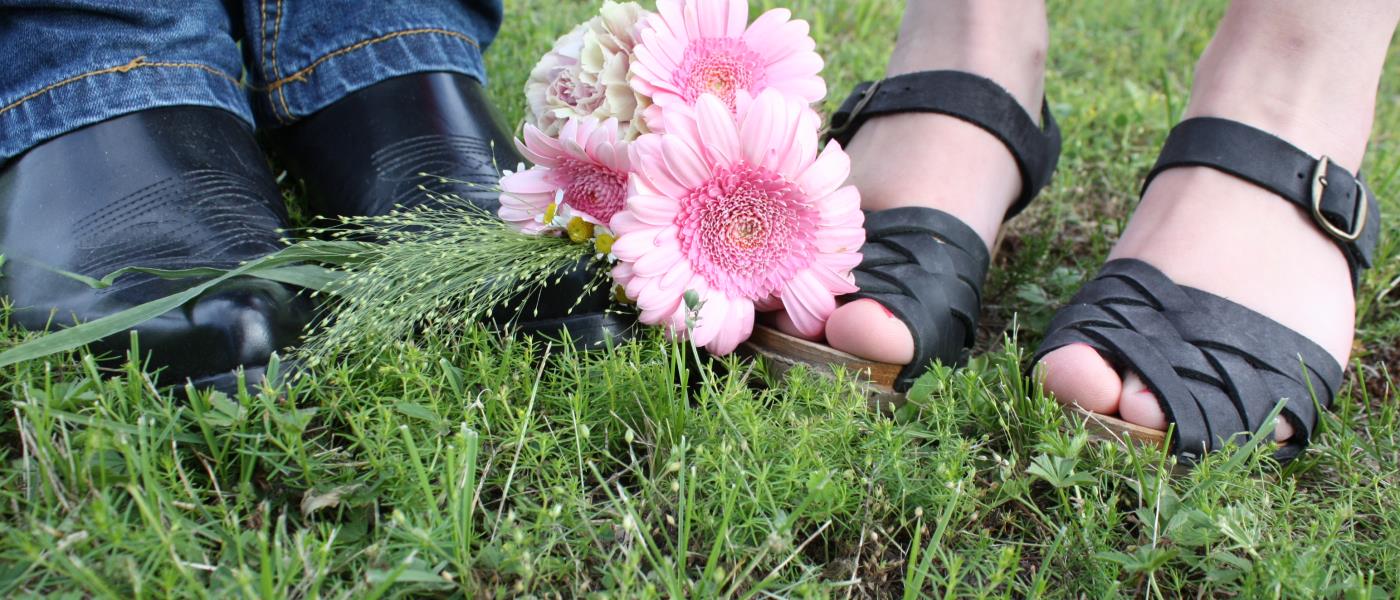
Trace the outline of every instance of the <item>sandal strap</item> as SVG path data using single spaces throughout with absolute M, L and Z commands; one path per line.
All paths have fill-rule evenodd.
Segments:
M 1133 369 L 1157 397 L 1169 421 L 1174 424 L 1171 451 L 1188 464 L 1232 441 L 1239 443 L 1260 428 L 1278 401 L 1286 401 L 1281 415 L 1295 427 L 1294 437 L 1274 455 L 1284 461 L 1297 456 L 1310 440 L 1322 410 L 1329 408 L 1342 382 L 1343 368 L 1322 347 L 1300 334 L 1248 308 L 1205 291 L 1176 284 L 1161 271 L 1138 259 L 1111 260 L 1054 318 L 1032 364 L 1056 349 L 1077 343 L 1088 344 L 1117 367 Z
M 1060 131 L 1046 103 L 1042 103 L 1043 130 L 1008 91 L 990 79 L 959 71 L 927 71 L 900 75 L 877 82 L 861 83 L 832 116 L 827 135 L 845 146 L 864 123 L 872 118 L 892 114 L 918 112 L 945 114 L 976 125 L 999 139 L 1012 154 L 1022 178 L 1022 188 L 1019 198 L 1006 215 L 1008 219 L 1022 211 L 1049 182 L 1057 164 L 1061 145 Z
M 855 283 L 861 290 L 846 299 L 871 299 L 880 303 L 906 324 L 914 340 L 914 358 L 897 376 L 894 388 L 903 393 L 935 361 L 957 366 L 966 361 L 968 349 L 974 344 L 981 303 L 981 289 L 989 264 L 989 253 L 979 235 L 957 217 L 945 212 L 923 207 L 903 207 L 868 213 L 865 223 L 867 236 L 861 264 L 854 270 Z
M 1359 174 L 1354 175 L 1325 156 L 1318 158 L 1269 133 L 1235 121 L 1210 117 L 1201 117 L 1184 120 L 1171 131 L 1156 163 L 1142 190 L 1159 174 L 1172 168 L 1193 166 L 1208 167 L 1224 172 L 1268 190 L 1311 215 L 1316 225 L 1338 245 L 1345 255 L 1351 268 L 1354 287 L 1359 284 L 1361 271 L 1373 265 L 1380 229 L 1380 212 L 1377 200 L 1367 187 Z

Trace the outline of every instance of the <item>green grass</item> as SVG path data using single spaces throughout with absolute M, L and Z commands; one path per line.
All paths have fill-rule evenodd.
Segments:
M 653 337 L 587 357 L 474 332 L 384 348 L 370 369 L 322 371 L 275 395 L 259 389 L 232 397 L 155 390 L 138 367 L 110 373 L 79 357 L 21 364 L 0 375 L 0 595 L 330 597 L 444 596 L 635 597 L 1199 596 L 1382 597 L 1400 592 L 1400 408 L 1392 379 L 1400 362 L 1400 232 L 1392 215 L 1381 267 L 1371 271 L 1360 294 L 1360 341 L 1350 383 L 1309 454 L 1285 468 L 1250 451 L 1215 455 L 1189 474 L 1171 475 L 1160 452 L 1094 443 L 1017 375 L 1049 314 L 1100 264 L 1134 202 L 1139 182 L 1187 96 L 1194 62 L 1222 11 L 1222 3 L 1093 2 L 1053 2 L 1049 96 L 1066 132 L 1065 155 L 1054 186 L 1013 228 L 1013 238 L 990 285 L 985 351 L 969 368 L 924 379 L 907 407 L 891 416 L 870 413 L 853 384 L 800 374 L 779 382 L 751 363 L 732 359 L 695 368 L 689 350 Z M 879 76 L 902 10 L 894 0 L 775 0 L 813 22 L 835 100 L 857 80 Z M 518 0 L 490 58 L 493 95 L 513 121 L 520 116 L 520 88 L 534 57 L 592 9 L 592 2 Z M 1391 57 L 1366 172 L 1393 216 L 1400 211 L 1400 58 Z

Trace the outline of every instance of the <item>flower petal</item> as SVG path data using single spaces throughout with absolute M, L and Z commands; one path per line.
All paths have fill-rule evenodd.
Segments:
M 844 273 L 848 274 L 860 264 L 863 258 L 862 254 L 858 252 L 844 252 L 840 253 L 818 253 L 816 256 L 816 262 L 826 267 L 839 274 Z
M 752 165 L 769 166 L 780 139 L 788 117 L 782 97 L 777 93 L 766 90 L 748 105 L 746 112 L 742 115 L 739 127 L 740 140 L 746 160 Z
M 864 215 L 860 209 L 860 194 L 854 186 L 847 186 L 838 189 L 830 194 L 817 198 L 815 203 L 820 213 L 820 220 L 819 225 L 824 227 L 833 226 L 860 227 L 864 221 Z
M 732 352 L 752 334 L 755 313 L 753 303 L 747 299 L 739 298 L 731 301 L 721 329 L 705 347 L 711 353 L 715 355 L 726 355 Z
M 740 147 L 739 134 L 732 114 L 722 101 L 710 94 L 704 94 L 697 103 L 696 112 L 698 130 L 704 152 L 721 165 L 728 166 L 744 158 Z
M 758 52 L 768 60 L 770 65 L 801 53 L 814 53 L 816 46 L 815 42 L 809 34 L 810 28 L 806 21 L 799 19 L 792 19 L 779 24 L 775 24 L 763 35 L 745 36 L 745 40 L 755 52 Z
M 810 197 L 818 198 L 827 196 L 835 192 L 848 177 L 850 170 L 850 160 L 837 141 L 830 141 L 812 164 L 811 163 L 796 181 Z
M 673 37 L 688 42 L 690 38 L 684 25 L 685 19 L 683 13 L 682 3 L 677 0 L 657 0 L 657 14 L 648 19 L 647 23 L 655 29 L 669 33 Z
M 633 168 L 632 174 L 639 188 L 646 193 L 653 193 L 671 198 L 680 198 L 688 194 L 689 189 L 677 180 L 666 167 L 663 152 L 662 134 L 649 134 L 640 137 L 629 145 L 630 161 Z
M 627 204 L 627 210 L 633 214 L 639 222 L 649 225 L 658 226 L 664 226 L 672 224 L 679 210 L 679 205 L 675 200 L 661 196 L 649 195 L 637 195 L 629 198 Z
M 678 261 L 667 273 L 661 276 L 661 286 L 669 289 L 682 288 L 690 283 L 694 276 L 689 260 Z
M 859 289 L 850 279 L 818 262 L 810 267 L 810 271 L 817 280 L 834 296 L 856 293 Z
M 538 166 L 553 167 L 557 165 L 557 159 L 562 156 L 564 152 L 562 147 L 557 140 L 551 138 L 532 125 L 526 124 L 523 133 L 524 139 L 523 143 L 517 143 L 517 147 L 522 150 L 522 154 L 533 163 Z
M 741 37 L 744 33 L 748 24 L 749 4 L 747 0 L 729 0 L 728 7 L 726 28 L 723 34 L 726 37 Z
M 766 42 L 779 36 L 785 26 L 790 22 L 791 12 L 784 8 L 774 8 L 763 13 L 748 26 L 742 37 L 743 41 L 751 50 L 763 54 L 767 54 L 781 48 L 781 47 L 768 48 Z
M 762 312 L 769 312 L 782 309 L 782 302 L 780 297 L 776 296 L 768 296 L 754 302 L 755 310 Z
M 622 260 L 634 262 L 649 253 L 655 250 L 658 243 L 658 239 L 664 230 L 660 228 L 653 228 L 632 232 L 622 235 L 615 240 L 612 247 L 612 253 Z
M 673 268 L 676 263 L 681 262 L 684 258 L 676 245 L 660 245 L 652 251 L 643 255 L 634 262 L 633 269 L 636 276 L 659 279 Z
M 545 193 L 552 194 L 559 187 L 550 180 L 551 170 L 547 167 L 536 166 L 525 171 L 516 173 L 512 173 L 501 178 L 499 185 L 504 192 L 512 194 L 538 194 Z
M 715 291 L 701 294 L 701 306 L 699 310 L 694 329 L 690 333 L 692 342 L 698 346 L 707 346 L 724 328 L 731 300 L 723 294 Z
M 662 147 L 666 165 L 677 183 L 685 187 L 687 191 L 695 189 L 704 184 L 711 176 L 710 169 L 701 156 L 691 147 L 675 137 L 662 136 Z
M 798 273 L 788 282 L 783 291 L 782 296 L 784 307 L 795 328 L 806 337 L 817 337 L 823 333 L 826 320 L 836 308 L 834 295 L 813 273 L 808 270 Z
M 864 243 L 866 235 L 864 229 L 859 227 L 820 227 L 812 234 L 814 244 L 821 253 L 837 253 L 858 252 Z

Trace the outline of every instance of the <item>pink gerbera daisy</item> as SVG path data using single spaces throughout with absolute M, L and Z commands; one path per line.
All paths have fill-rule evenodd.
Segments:
M 765 89 L 775 89 L 810 103 L 821 100 L 826 94 L 825 82 L 818 74 L 824 66 L 804 20 L 790 20 L 790 11 L 779 8 L 770 10 L 748 25 L 748 0 L 658 0 L 656 13 L 642 21 L 632 67 L 631 84 L 636 91 L 655 103 L 643 113 L 648 126 L 655 132 L 664 125 L 661 114 L 669 110 L 687 110 L 704 94 L 713 94 L 732 110 L 738 97 L 745 95 L 752 97 Z
M 551 138 L 532 125 L 525 125 L 523 142 L 517 140 L 517 147 L 535 166 L 527 170 L 506 174 L 501 180 L 500 217 L 525 233 L 537 233 L 557 229 L 573 217 L 598 225 L 605 225 L 624 206 L 630 165 L 628 142 L 619 140 L 619 125 L 616 119 L 601 121 L 590 117 L 569 119 L 560 131 L 558 139 Z
M 694 291 L 701 304 L 689 334 L 694 342 L 720 355 L 730 352 L 751 334 L 755 310 L 784 308 L 802 334 L 818 336 L 835 306 L 835 296 L 856 291 L 850 272 L 859 262 L 864 233 L 858 191 L 842 184 L 849 173 L 849 159 L 834 141 L 818 157 L 817 114 L 800 101 L 769 89 L 754 99 L 740 98 L 733 113 L 719 96 L 702 94 L 693 110 L 665 113 L 665 135 L 644 135 L 631 145 L 633 176 L 626 209 L 612 219 L 611 228 L 618 237 L 611 249 L 619 261 L 612 273 L 629 298 L 636 300 L 643 323 L 667 325 L 672 333 L 684 335 L 687 328 L 686 291 Z

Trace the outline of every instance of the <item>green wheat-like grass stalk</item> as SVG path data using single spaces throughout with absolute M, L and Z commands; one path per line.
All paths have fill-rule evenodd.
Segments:
M 518 307 L 531 305 L 528 300 L 557 283 L 566 273 L 582 264 L 592 267 L 593 245 L 573 243 L 567 238 L 524 234 L 516 231 L 489 212 L 457 196 L 426 192 L 434 203 L 381 216 L 346 218 L 341 224 L 311 233 L 339 240 L 367 240 L 375 243 L 363 244 L 363 255 L 341 269 L 345 275 L 328 290 L 337 298 L 326 305 L 319 320 L 295 355 L 310 366 L 377 355 L 384 345 L 408 341 L 417 330 L 449 331 L 488 322 L 504 327 L 535 315 L 522 313 Z M 607 282 L 606 270 L 600 268 L 579 298 L 590 295 Z

